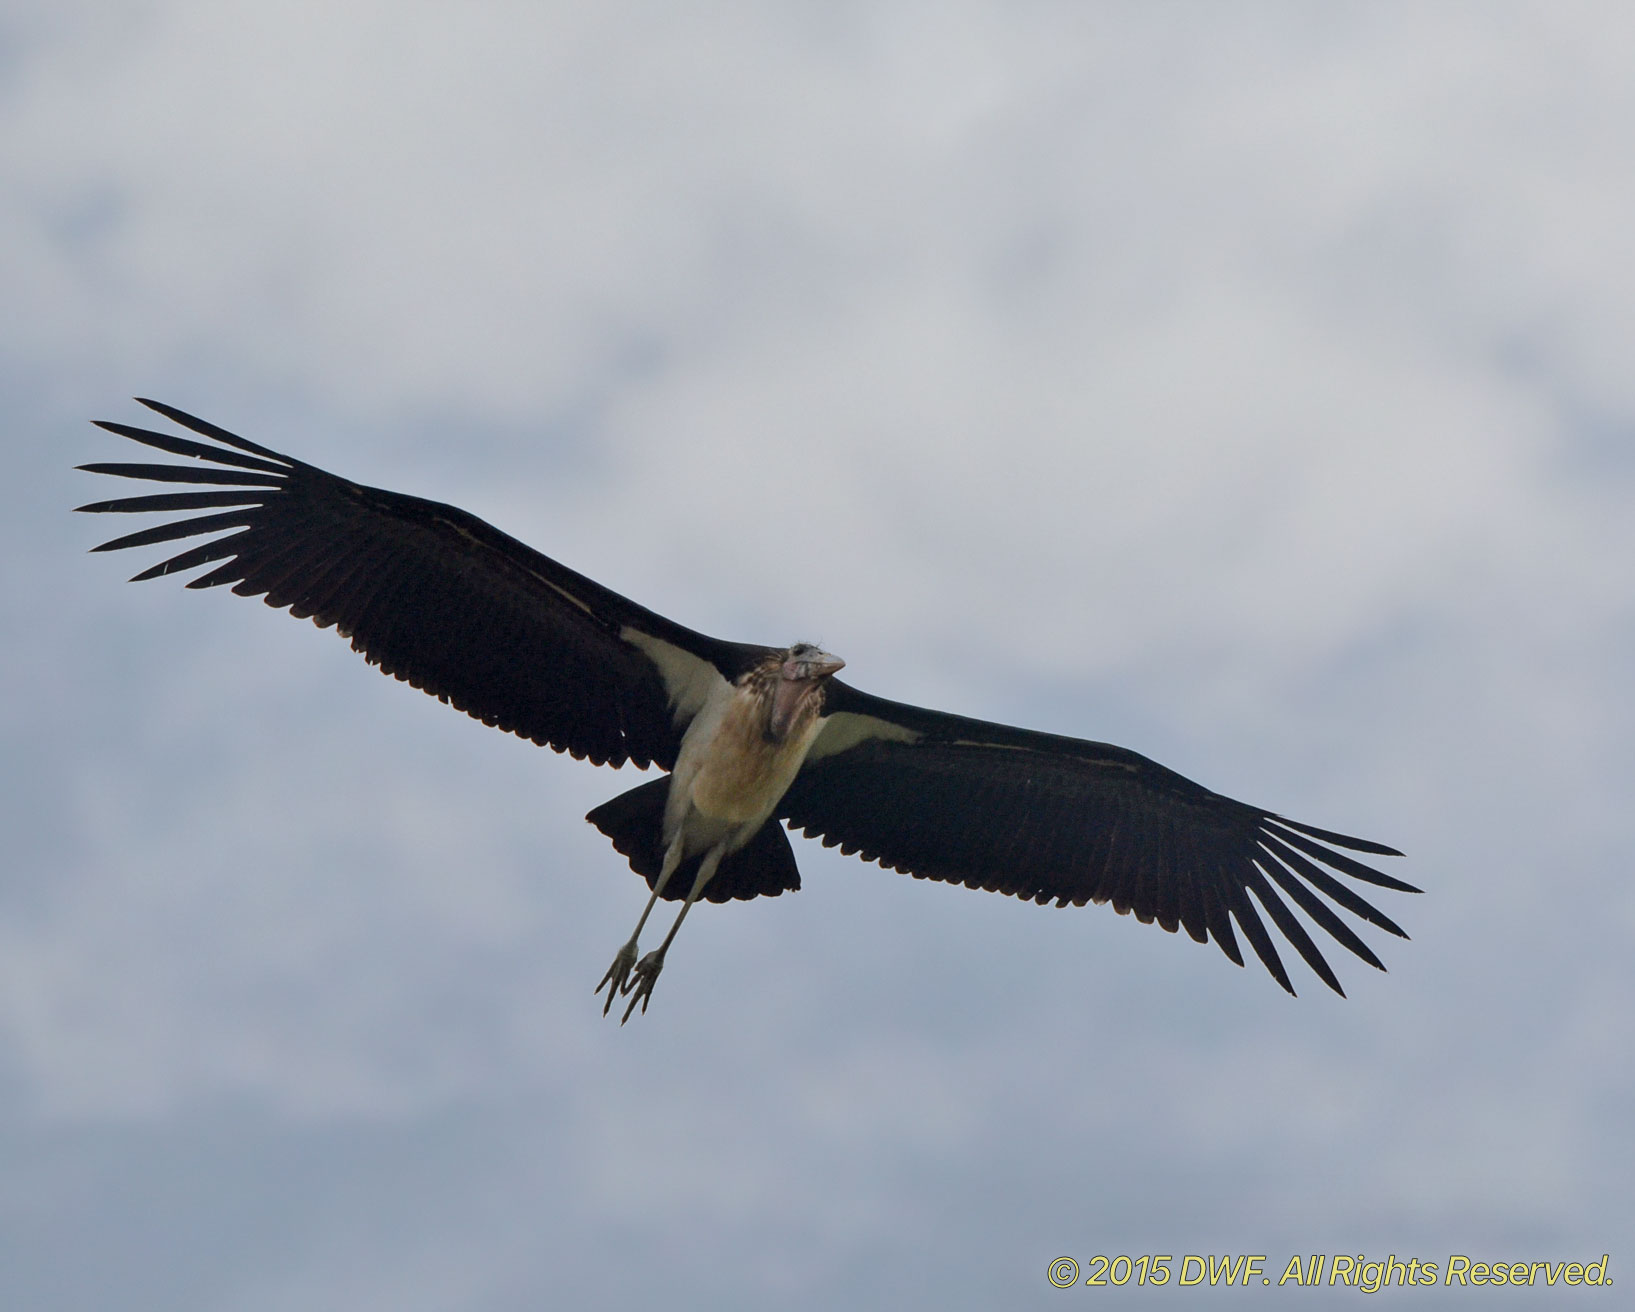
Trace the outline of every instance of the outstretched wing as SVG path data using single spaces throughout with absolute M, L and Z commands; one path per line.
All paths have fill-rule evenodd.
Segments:
M 457 508 L 353 483 L 260 446 L 159 402 L 141 402 L 212 443 L 111 423 L 98 424 L 108 431 L 200 464 L 85 464 L 88 472 L 217 489 L 169 492 L 97 502 L 78 508 L 87 512 L 211 511 L 130 533 L 94 548 L 102 552 L 219 534 L 135 575 L 134 581 L 211 565 L 187 587 L 225 586 L 336 630 L 372 663 L 490 725 L 597 763 L 674 766 L 682 732 L 716 677 L 730 677 L 764 650 L 708 638 L 638 606 Z
M 1111 902 L 1115 909 L 1203 942 L 1212 937 L 1231 960 L 1244 964 L 1233 929 L 1234 920 L 1272 975 L 1290 994 L 1294 991 L 1255 901 L 1323 981 L 1344 995 L 1337 978 L 1283 895 L 1350 951 L 1381 970 L 1379 959 L 1325 900 L 1402 938 L 1407 934 L 1334 874 L 1401 891 L 1420 891 L 1334 849 L 1400 856 L 1384 845 L 1312 828 L 1212 792 L 1135 753 L 1113 746 L 1017 729 L 891 702 L 831 681 L 823 729 L 777 813 L 793 827 L 902 873 L 1059 905 Z

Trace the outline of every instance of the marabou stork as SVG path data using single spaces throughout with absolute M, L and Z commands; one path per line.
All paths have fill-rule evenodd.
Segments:
M 833 677 L 845 662 L 805 642 L 779 649 L 710 638 L 643 608 L 454 507 L 352 483 L 153 400 L 141 402 L 210 443 L 106 421 L 100 428 L 183 458 L 190 464 L 89 463 L 82 470 L 161 483 L 219 487 L 104 500 L 78 508 L 87 512 L 212 511 L 139 530 L 93 548 L 103 552 L 221 533 L 137 574 L 133 582 L 208 565 L 187 587 L 224 586 L 335 630 L 371 663 L 490 725 L 597 764 L 657 766 L 670 773 L 602 804 L 587 816 L 652 888 L 637 926 L 596 988 L 645 1010 L 675 933 L 694 902 L 774 896 L 801 886 L 784 826 L 906 874 L 1063 906 L 1096 902 L 1217 946 L 1241 967 L 1233 920 L 1281 987 L 1295 992 L 1250 894 L 1318 976 L 1343 996 L 1336 976 L 1278 890 L 1348 950 L 1382 971 L 1384 965 L 1328 902 L 1404 939 L 1407 934 L 1336 875 L 1404 892 L 1420 891 L 1335 849 L 1400 856 L 1392 847 L 1311 827 L 1221 796 L 1127 749 L 980 721 L 876 698 Z M 638 937 L 659 897 L 683 902 L 659 948 L 639 958 Z

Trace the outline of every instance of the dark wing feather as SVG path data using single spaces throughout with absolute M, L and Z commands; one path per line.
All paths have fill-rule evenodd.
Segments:
M 827 690 L 825 726 L 778 812 L 792 827 L 903 873 L 1065 906 L 1100 901 L 1173 932 L 1182 927 L 1198 942 L 1213 938 L 1229 958 L 1242 965 L 1233 921 L 1278 983 L 1294 991 L 1259 909 L 1326 984 L 1342 993 L 1337 977 L 1279 889 L 1339 943 L 1381 970 L 1381 962 L 1318 895 L 1392 933 L 1407 937 L 1396 924 L 1315 862 L 1351 878 L 1402 891 L 1419 891 L 1333 849 L 1337 846 L 1379 855 L 1399 855 L 1383 845 L 1305 826 L 1226 798 L 1126 749 L 978 721 L 885 701 L 831 680 Z
M 99 426 L 150 447 L 207 463 L 201 466 L 100 463 L 81 467 L 93 472 L 163 483 L 213 484 L 232 490 L 179 492 L 108 500 L 79 507 L 90 512 L 185 511 L 226 506 L 234 509 L 167 522 L 105 542 L 95 550 L 116 550 L 226 532 L 137 574 L 139 580 L 215 563 L 188 587 L 223 586 L 335 629 L 372 663 L 493 726 L 599 763 L 673 766 L 689 711 L 675 702 L 689 663 L 706 662 L 730 676 L 762 650 L 707 638 L 640 607 L 454 507 L 352 483 L 156 402 L 142 402 L 217 445 L 110 422 Z M 629 629 L 668 644 L 666 667 L 620 636 Z

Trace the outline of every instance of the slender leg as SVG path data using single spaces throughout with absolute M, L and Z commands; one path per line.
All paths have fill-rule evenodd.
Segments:
M 713 876 L 725 851 L 719 845 L 707 853 L 701 863 L 692 887 L 681 909 L 659 948 L 643 957 L 635 966 L 633 977 L 622 987 L 622 992 L 631 994 L 631 999 L 621 1020 L 621 1026 L 629 1019 L 639 1000 L 645 1015 L 653 985 L 663 966 L 665 954 L 690 909 Z
M 679 833 L 667 848 L 661 870 L 652 890 L 650 897 L 630 938 L 618 951 L 610 968 L 593 992 L 599 994 L 604 986 L 609 986 L 603 1013 L 607 1015 L 616 996 L 630 990 L 629 976 L 637 961 L 639 936 L 663 890 L 682 860 L 683 838 Z

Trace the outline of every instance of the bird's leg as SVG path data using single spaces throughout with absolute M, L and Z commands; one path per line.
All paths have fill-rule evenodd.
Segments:
M 604 1005 L 604 1015 L 608 1014 L 615 997 L 630 990 L 629 976 L 637 961 L 639 936 L 659 897 L 682 859 L 683 837 L 679 832 L 667 849 L 659 875 L 655 882 L 649 899 L 630 938 L 618 951 L 611 966 L 593 992 L 599 994 L 604 986 L 608 986 L 608 995 Z
M 692 887 L 681 909 L 659 948 L 641 958 L 635 966 L 633 977 L 623 987 L 622 991 L 632 995 L 620 1024 L 627 1022 L 639 1001 L 645 1015 L 653 985 L 663 966 L 665 954 L 690 909 L 714 874 L 724 853 L 720 845 L 708 851 L 701 863 Z

